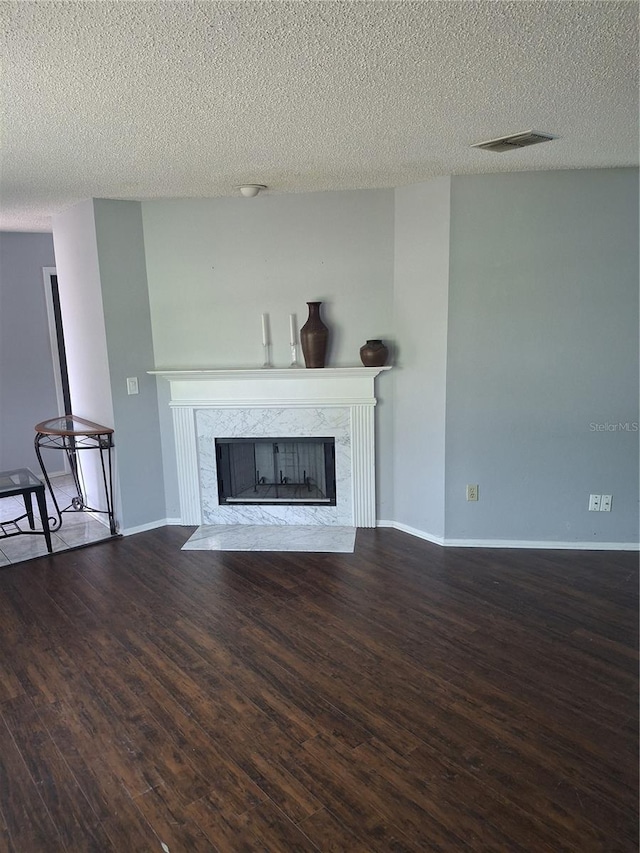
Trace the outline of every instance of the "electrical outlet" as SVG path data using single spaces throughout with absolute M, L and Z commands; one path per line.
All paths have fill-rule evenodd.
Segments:
M 590 494 L 589 503 L 589 511 L 600 511 L 601 495 Z
M 138 381 L 137 377 L 131 377 L 127 379 L 127 395 L 134 395 L 139 393 Z
M 466 487 L 466 501 L 478 501 L 478 484 L 468 484 Z
M 612 505 L 612 495 L 602 495 L 600 503 L 600 511 L 610 512 Z

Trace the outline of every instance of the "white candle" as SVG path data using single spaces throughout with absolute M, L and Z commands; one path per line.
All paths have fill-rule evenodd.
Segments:
M 262 315 L 262 340 L 263 346 L 267 346 L 269 342 L 268 337 L 268 316 L 266 313 Z
M 293 346 L 296 344 L 296 315 L 291 313 L 289 317 L 290 325 L 290 345 Z

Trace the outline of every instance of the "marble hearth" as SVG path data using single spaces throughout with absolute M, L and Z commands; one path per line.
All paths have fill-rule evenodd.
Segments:
M 155 370 L 149 372 L 169 381 L 171 390 L 170 406 L 173 416 L 182 523 L 188 525 L 334 525 L 340 527 L 375 527 L 375 492 L 374 379 L 382 371 L 390 368 L 352 368 L 232 370 Z M 215 438 L 328 437 L 335 439 L 336 505 L 219 505 Z

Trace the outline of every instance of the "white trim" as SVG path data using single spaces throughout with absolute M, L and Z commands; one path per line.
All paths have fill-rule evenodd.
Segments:
M 107 513 L 101 512 L 86 510 L 82 510 L 93 519 L 101 524 L 106 528 L 110 530 L 110 524 Z
M 451 539 L 444 542 L 445 546 L 452 547 L 495 548 L 530 549 L 561 550 L 589 550 L 616 551 L 620 550 L 631 551 L 640 551 L 640 543 L 602 542 L 540 541 L 518 540 L 459 540 Z
M 375 527 L 395 529 L 442 547 L 497 548 L 561 550 L 635 551 L 640 550 L 640 545 L 636 543 L 557 542 L 518 540 L 445 540 L 399 522 L 378 519 Z M 165 518 L 157 521 L 120 531 L 123 536 L 127 536 L 167 526 L 188 526 L 179 518 Z M 95 516 L 96 520 L 101 520 Z
M 398 522 L 385 520 L 378 520 L 375 526 L 392 528 L 416 537 L 441 546 L 445 545 L 443 538 L 428 533 Z
M 381 372 L 391 370 L 391 365 L 381 367 L 341 367 L 308 369 L 278 368 L 246 369 L 242 368 L 230 369 L 158 369 L 146 371 L 151 375 L 156 375 L 171 381 L 217 380 L 228 380 L 232 381 L 256 379 L 263 380 L 267 379 L 288 380 L 335 378 L 359 377 L 374 378 Z
M 124 536 L 133 535 L 167 526 L 176 525 L 180 525 L 181 523 L 180 519 L 166 518 L 159 520 L 119 531 Z
M 375 463 L 374 410 L 370 400 L 366 405 L 350 405 L 350 426 L 352 455 L 351 460 L 351 479 L 353 518 L 353 526 L 371 528 L 376 526 L 376 516 Z
M 401 523 L 387 520 L 377 520 L 376 527 L 389 527 L 444 547 L 486 548 L 546 550 L 586 550 L 609 551 L 640 551 L 640 543 L 608 542 L 586 542 L 523 540 L 482 540 L 460 539 L 444 539 Z
M 216 400 L 212 402 L 203 401 L 198 399 L 181 399 L 169 402 L 169 408 L 184 407 L 189 407 L 201 409 L 214 408 L 274 408 L 273 399 L 252 398 Z M 302 400 L 278 397 L 278 407 L 289 408 L 312 408 L 316 407 L 329 408 L 342 408 L 357 405 L 367 405 L 372 407 L 376 406 L 376 401 L 368 397 L 357 398 L 351 397 L 335 398 L 328 402 L 325 397 L 310 397 Z
M 148 373 L 168 380 L 170 387 L 170 407 L 215 408 L 235 408 L 239 406 L 250 408 L 345 407 L 345 406 L 375 404 L 374 381 L 376 376 L 391 367 L 371 368 L 356 368 L 303 369 L 209 370 L 153 370 Z
M 200 489 L 196 426 L 196 409 L 189 407 L 174 407 L 172 411 L 174 428 L 179 495 L 181 517 L 184 524 L 198 526 L 202 524 Z

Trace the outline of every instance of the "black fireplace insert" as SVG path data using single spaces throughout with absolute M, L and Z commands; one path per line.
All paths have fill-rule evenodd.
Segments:
M 335 439 L 331 437 L 291 438 L 215 438 L 216 449 L 218 490 L 220 504 L 336 505 Z

